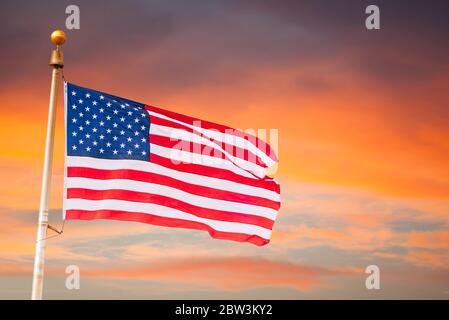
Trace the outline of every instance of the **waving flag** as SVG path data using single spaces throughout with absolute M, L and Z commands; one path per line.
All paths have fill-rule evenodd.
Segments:
M 278 161 L 270 146 L 257 138 L 235 129 L 183 115 L 71 84 L 65 82 L 66 146 L 64 208 L 64 219 L 108 219 L 143 222 L 155 225 L 204 230 L 215 238 L 249 242 L 258 245 L 264 245 L 270 241 L 272 228 L 280 206 L 280 187 L 275 180 L 265 175 L 265 169 Z

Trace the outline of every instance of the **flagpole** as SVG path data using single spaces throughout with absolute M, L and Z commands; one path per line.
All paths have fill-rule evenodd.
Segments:
M 59 47 L 65 42 L 66 38 L 65 33 L 60 30 L 56 30 L 51 35 L 50 40 L 57 47 L 51 53 L 50 63 L 49 64 L 52 68 L 52 73 L 47 130 L 43 171 L 41 190 L 39 214 L 35 255 L 33 277 L 32 295 L 31 300 L 42 300 L 44 265 L 46 242 L 45 240 L 48 226 L 48 219 L 50 192 L 52 163 L 53 157 L 54 137 L 55 121 L 57 102 L 58 87 L 61 70 L 63 67 L 63 54 Z

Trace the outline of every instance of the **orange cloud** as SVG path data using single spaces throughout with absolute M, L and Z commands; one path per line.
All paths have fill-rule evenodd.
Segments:
M 435 231 L 433 232 L 415 232 L 411 233 L 408 237 L 408 245 L 414 247 L 426 248 L 435 249 L 442 249 L 449 250 L 449 231 Z
M 395 244 L 400 242 L 400 237 L 396 235 L 387 228 L 371 230 L 371 229 L 348 227 L 340 230 L 329 228 L 308 227 L 304 225 L 281 228 L 276 229 L 273 233 L 273 238 L 272 242 L 279 242 L 291 248 L 302 248 L 322 246 L 329 246 L 346 250 L 372 250 Z
M 176 283 L 185 283 L 199 286 L 203 285 L 226 290 L 237 290 L 269 286 L 291 287 L 300 290 L 312 290 L 324 286 L 323 277 L 342 276 L 350 276 L 362 272 L 357 269 L 329 269 L 318 267 L 308 266 L 285 262 L 279 262 L 255 258 L 242 257 L 228 258 L 214 257 L 216 258 L 190 259 L 178 259 L 162 262 L 151 260 L 147 264 L 139 266 L 131 266 L 127 268 L 119 268 L 91 269 L 84 271 L 83 275 L 102 278 L 145 279 Z
M 404 261 L 411 263 L 415 265 L 428 268 L 428 267 L 435 268 L 440 268 L 444 270 L 448 270 L 449 260 L 449 252 L 417 252 L 415 251 L 408 254 L 403 257 Z M 446 275 L 445 280 L 449 279 L 449 275 Z

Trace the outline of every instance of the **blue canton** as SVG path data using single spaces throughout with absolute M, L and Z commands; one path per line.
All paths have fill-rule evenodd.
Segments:
M 149 161 L 150 155 L 149 133 L 150 123 L 150 117 L 143 104 L 67 83 L 66 88 L 66 112 L 67 156 L 84 156 L 107 159 L 124 159 Z

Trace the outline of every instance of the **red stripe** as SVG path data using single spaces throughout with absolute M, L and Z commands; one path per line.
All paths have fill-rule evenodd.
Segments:
M 280 189 L 279 185 L 272 178 L 256 179 L 245 177 L 225 169 L 216 168 L 197 164 L 180 162 L 181 163 L 174 163 L 171 159 L 160 156 L 153 153 L 150 156 L 150 162 L 175 170 L 182 172 L 186 172 L 204 176 L 207 176 L 232 181 L 239 183 L 261 188 L 273 191 L 280 194 Z
M 189 183 L 178 180 L 171 177 L 150 172 L 123 169 L 115 170 L 108 170 L 78 167 L 67 167 L 67 177 L 79 177 L 106 180 L 111 179 L 126 179 L 164 185 L 185 191 L 189 193 L 210 198 L 260 206 L 271 208 L 277 210 L 280 208 L 280 203 L 272 200 L 256 196 L 246 195 L 242 194 Z
M 235 233 L 218 231 L 205 224 L 201 223 L 179 219 L 163 217 L 144 213 L 109 210 L 88 211 L 86 210 L 66 210 L 66 220 L 83 220 L 106 219 L 126 221 L 136 221 L 155 225 L 171 227 L 193 229 L 208 231 L 211 237 L 218 239 L 223 239 L 241 242 L 248 242 L 258 246 L 262 246 L 270 242 L 268 240 L 255 235 L 251 235 L 239 233 Z
M 145 203 L 150 203 L 164 206 L 179 210 L 199 217 L 216 220 L 242 223 L 260 226 L 271 230 L 274 223 L 274 221 L 267 218 L 249 214 L 237 213 L 226 211 L 212 209 L 196 206 L 182 201 L 158 194 L 154 194 L 125 190 L 95 190 L 79 188 L 67 188 L 67 199 L 75 199 L 98 200 L 109 199 L 129 201 Z
M 151 123 L 172 128 L 184 130 L 190 133 L 194 134 L 194 133 L 219 145 L 223 149 L 234 156 L 254 163 L 258 165 L 264 167 L 268 166 L 256 155 L 252 152 L 246 149 L 230 144 L 210 138 L 202 134 L 198 131 L 181 124 L 168 120 L 160 118 L 156 116 L 151 116 Z M 149 141 L 153 143 L 153 139 Z M 151 136 L 155 136 L 152 133 Z M 167 139 L 171 139 L 167 137 Z
M 275 161 L 278 161 L 274 151 L 271 146 L 260 139 L 252 135 L 247 134 L 239 130 L 234 129 L 230 127 L 222 125 L 207 121 L 202 120 L 170 111 L 159 108 L 153 106 L 145 105 L 145 109 L 150 111 L 155 112 L 180 121 L 184 122 L 190 125 L 194 125 L 195 122 L 201 121 L 201 127 L 205 129 L 210 129 L 217 130 L 224 133 L 228 133 L 245 139 L 249 141 L 252 141 L 255 146 Z M 150 114 L 150 122 L 151 120 L 151 116 Z

